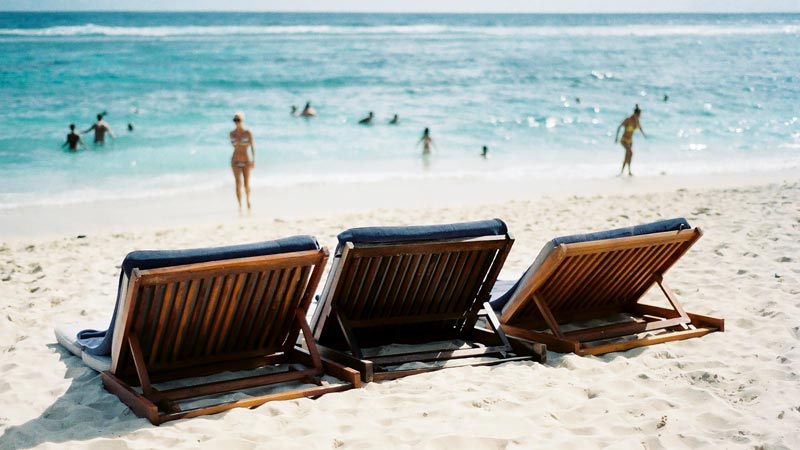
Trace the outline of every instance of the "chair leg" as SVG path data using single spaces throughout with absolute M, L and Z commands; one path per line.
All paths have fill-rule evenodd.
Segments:
M 107 371 L 101 374 L 103 385 L 109 392 L 115 395 L 136 414 L 136 416 L 148 419 L 152 424 L 157 425 L 160 423 L 159 418 L 158 406 L 145 397 L 134 390 L 126 383 Z
M 321 358 L 315 342 L 313 338 L 313 334 L 304 316 L 300 315 L 299 310 L 298 313 L 295 317 L 296 322 L 303 335 L 306 345 L 307 350 L 311 357 L 313 363 L 313 367 L 321 373 L 323 370 Z M 294 342 L 288 342 L 287 354 L 295 346 Z
M 333 309 L 332 312 L 335 316 L 345 339 L 353 355 L 358 359 L 364 359 L 364 355 L 347 318 L 336 309 Z
M 509 352 L 513 351 L 512 347 L 499 322 L 499 320 L 488 302 L 483 303 L 483 310 L 481 315 L 485 316 L 487 323 L 498 338 L 503 346 L 508 349 Z M 507 352 L 502 353 L 504 358 Z
M 660 274 L 655 276 L 658 285 L 662 292 L 665 296 L 670 304 L 673 308 L 680 316 L 690 322 L 690 319 L 672 290 L 663 282 L 663 278 Z
M 539 309 L 546 323 L 554 335 L 559 339 L 565 340 L 565 337 L 562 332 L 558 323 L 545 300 L 538 294 L 534 292 L 533 297 L 535 303 Z
M 135 368 L 143 393 L 147 397 L 153 393 L 153 389 L 151 384 L 149 375 L 138 338 L 138 336 L 134 333 L 129 333 L 127 340 L 134 363 Z

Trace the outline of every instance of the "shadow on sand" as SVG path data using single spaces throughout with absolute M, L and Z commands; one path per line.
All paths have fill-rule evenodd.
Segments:
M 80 358 L 74 356 L 56 343 L 47 346 L 59 353 L 61 362 L 66 366 L 65 378 L 71 378 L 72 382 L 66 392 L 62 395 L 38 417 L 20 425 L 7 427 L 0 437 L 0 449 L 5 450 L 29 449 L 45 443 L 62 443 L 72 441 L 86 441 L 99 438 L 114 438 L 135 430 L 153 427 L 146 419 L 139 418 L 115 396 L 104 389 L 100 374 L 84 365 Z

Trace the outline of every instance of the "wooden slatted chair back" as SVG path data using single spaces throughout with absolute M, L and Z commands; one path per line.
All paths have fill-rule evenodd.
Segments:
M 529 326 L 544 324 L 544 319 L 533 298 L 534 293 L 548 306 L 554 317 L 560 323 L 596 317 L 601 313 L 612 313 L 624 311 L 626 307 L 635 303 L 656 283 L 655 275 L 662 275 L 702 236 L 699 228 L 621 238 L 559 245 L 537 271 L 522 288 L 521 296 L 529 301 L 515 301 L 502 313 L 501 322 L 512 325 Z
M 315 337 L 324 345 L 344 346 L 338 323 L 331 316 L 332 311 L 342 315 L 355 328 L 362 328 L 360 341 L 366 346 L 387 345 L 400 339 L 411 343 L 416 336 L 419 340 L 450 339 L 467 329 L 472 329 L 483 302 L 488 301 L 491 289 L 513 242 L 509 236 L 491 236 L 478 238 L 417 243 L 344 245 L 341 256 L 336 259 L 321 298 L 314 324 Z M 397 328 L 398 333 L 392 333 L 392 328 Z
M 294 346 L 300 331 L 296 316 L 304 317 L 327 257 L 327 249 L 320 249 L 274 255 L 252 257 L 147 270 L 133 270 L 112 351 L 112 373 L 122 378 L 133 379 L 136 373 L 132 356 L 125 342 L 127 336 L 136 334 L 150 376 L 158 378 L 159 373 L 165 373 L 165 379 L 181 377 L 181 369 L 190 369 L 233 361 L 256 360 L 277 352 L 287 352 Z

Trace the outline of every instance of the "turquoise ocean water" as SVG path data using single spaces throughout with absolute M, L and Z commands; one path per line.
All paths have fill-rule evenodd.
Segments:
M 410 182 L 426 177 L 472 178 L 497 177 L 530 179 L 532 183 L 614 176 L 624 153 L 612 140 L 617 126 L 638 102 L 643 110 L 641 122 L 650 139 L 635 138 L 633 169 L 638 175 L 732 173 L 800 167 L 800 15 L 524 15 L 87 13 L 1 13 L 0 26 L 0 210 L 22 206 L 157 196 L 177 192 L 230 188 L 230 150 L 227 136 L 234 111 L 242 110 L 256 142 L 257 162 L 252 184 L 263 186 L 405 179 Z M 61 149 L 70 122 L 85 130 L 102 110 L 118 138 L 100 148 L 92 148 L 74 154 Z M 436 147 L 434 155 L 425 163 L 416 144 L 424 127 L 430 127 Z M 290 105 L 301 106 L 309 100 L 321 115 L 311 121 L 289 116 Z M 373 127 L 356 124 L 370 110 L 377 115 Z M 490 147 L 490 160 L 478 157 L 482 145 Z M 401 119 L 396 127 L 386 123 L 395 112 Z

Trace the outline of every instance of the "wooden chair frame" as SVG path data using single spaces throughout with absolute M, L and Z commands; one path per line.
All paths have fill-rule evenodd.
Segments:
M 238 407 L 254 407 L 269 401 L 319 396 L 360 386 L 359 372 L 320 357 L 305 316 L 328 257 L 328 249 L 323 249 L 217 261 L 147 270 L 133 269 L 115 328 L 111 369 L 102 373 L 104 387 L 117 396 L 138 415 L 157 425 L 167 421 L 216 413 Z M 272 386 L 291 382 L 304 382 L 316 385 L 181 410 L 178 402 L 209 398 L 214 395 Z M 185 387 L 158 389 L 154 383 L 188 379 L 226 372 L 256 369 L 284 364 L 288 369 L 272 373 L 241 376 L 224 381 L 202 382 Z M 305 349 L 295 345 L 301 332 L 305 339 Z M 322 379 L 323 374 L 338 378 L 340 382 L 330 383 Z M 141 386 L 140 392 L 132 386 Z
M 321 354 L 327 358 L 358 370 L 365 382 L 385 380 L 451 367 L 485 365 L 532 359 L 543 363 L 547 354 L 544 346 L 507 337 L 495 314 L 486 302 L 514 240 L 507 235 L 442 241 L 389 244 L 355 244 L 348 242 L 342 246 L 341 255 L 335 258 L 313 320 L 314 335 Z M 451 350 L 420 351 L 378 356 L 365 348 L 397 343 L 394 339 L 416 344 L 459 339 L 469 344 L 470 348 Z M 387 367 L 412 362 L 429 362 L 462 359 L 462 361 L 444 366 L 434 366 L 404 370 L 392 370 Z M 342 303 L 356 304 L 357 318 L 342 310 Z M 338 333 L 346 345 L 329 342 L 329 333 Z M 381 335 L 388 326 L 400 330 L 393 336 Z M 489 361 L 463 361 L 464 358 L 495 357 Z M 454 327 L 436 328 L 443 322 L 456 323 Z M 372 336 L 363 339 L 358 336 L 358 332 L 370 332 Z M 408 327 L 416 327 L 413 338 L 407 335 Z M 485 328 L 475 327 L 480 319 L 484 320 Z M 466 293 L 471 289 L 476 293 L 471 297 Z M 448 297 L 447 288 L 456 292 Z M 359 268 L 360 261 L 369 265 Z
M 665 342 L 699 337 L 714 331 L 724 331 L 724 320 L 685 312 L 675 293 L 663 281 L 664 274 L 702 235 L 702 230 L 694 229 L 657 233 L 628 237 L 558 245 L 532 275 L 527 273 L 501 314 L 500 321 L 508 334 L 522 339 L 545 343 L 550 350 L 561 352 L 573 352 L 580 355 L 595 355 Z M 585 320 L 598 319 L 621 313 L 630 315 L 632 320 L 564 332 L 561 326 Z M 654 284 L 658 286 L 671 307 L 665 308 L 639 303 Z M 663 333 L 639 337 L 635 335 L 656 331 Z M 628 341 L 610 341 L 622 337 L 629 337 Z M 542 327 L 550 331 L 539 331 Z

